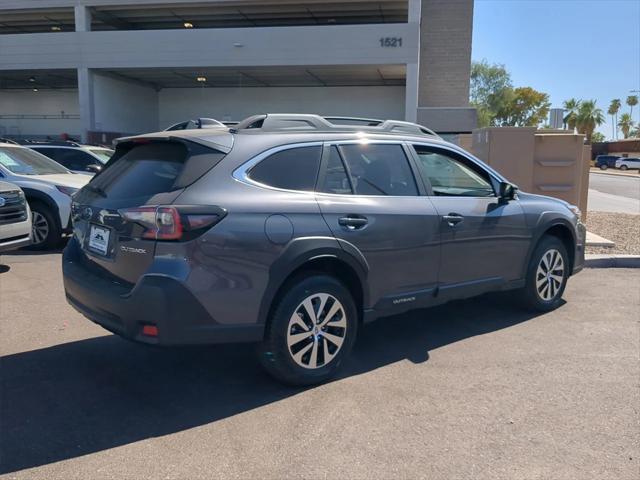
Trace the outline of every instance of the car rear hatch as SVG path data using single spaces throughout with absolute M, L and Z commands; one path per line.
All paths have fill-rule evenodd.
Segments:
M 133 285 L 149 268 L 153 262 L 157 241 L 184 241 L 194 237 L 186 230 L 212 226 L 216 218 L 224 216 L 224 211 L 215 207 L 193 206 L 173 206 L 174 202 L 185 189 L 217 164 L 228 152 L 183 138 L 130 138 L 118 144 L 114 155 L 102 171 L 73 197 L 72 214 L 74 235 L 82 252 L 81 259 L 86 268 L 97 274 L 105 275 L 120 283 Z

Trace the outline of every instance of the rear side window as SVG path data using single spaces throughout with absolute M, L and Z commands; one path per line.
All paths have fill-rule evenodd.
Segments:
M 398 196 L 417 196 L 418 192 L 414 177 L 402 146 L 393 144 L 347 144 L 338 146 L 338 150 L 344 161 L 350 178 L 355 195 Z
M 110 197 L 121 198 L 130 198 L 146 196 L 152 196 L 158 193 L 167 192 L 175 189 L 174 184 L 183 170 L 188 153 L 184 145 L 177 143 L 159 143 L 155 144 L 144 144 L 131 149 L 107 168 L 90 183 L 99 188 Z
M 260 162 L 249 171 L 248 177 L 254 181 L 270 187 L 292 190 L 305 191 L 314 191 L 322 151 L 320 146 L 312 146 L 310 147 L 300 147 L 283 150 L 275 153 Z

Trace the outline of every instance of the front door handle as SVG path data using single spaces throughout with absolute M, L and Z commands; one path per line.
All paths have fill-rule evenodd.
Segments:
M 367 225 L 368 221 L 366 217 L 358 216 L 353 216 L 349 215 L 344 217 L 339 218 L 338 221 L 339 225 L 345 227 L 350 230 L 354 230 L 362 228 Z
M 450 227 L 455 227 L 462 222 L 463 222 L 464 218 L 462 215 L 455 213 L 451 213 L 447 215 L 442 216 L 444 222 L 445 220 Z

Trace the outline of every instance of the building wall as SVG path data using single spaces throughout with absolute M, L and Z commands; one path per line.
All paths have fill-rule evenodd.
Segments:
M 256 88 L 164 89 L 159 92 L 159 111 L 160 129 L 180 121 L 200 117 L 210 117 L 222 120 L 240 120 L 253 114 L 266 113 L 316 113 L 326 115 L 341 115 L 397 119 L 404 119 L 405 87 L 389 86 L 383 87 L 273 87 Z
M 118 79 L 94 72 L 93 76 L 94 118 L 94 130 L 110 132 L 135 133 L 154 131 L 158 130 L 158 93 L 152 87 Z
M 0 90 L 0 136 L 7 135 L 32 135 L 36 136 L 57 135 L 61 133 L 67 133 L 75 137 L 79 136 L 82 129 L 79 116 L 78 93 L 76 89 L 71 90 L 41 90 L 37 92 L 30 90 Z M 48 116 L 52 118 L 14 118 L 22 115 L 27 116 Z M 66 115 L 72 115 L 77 118 L 62 118 L 62 112 Z

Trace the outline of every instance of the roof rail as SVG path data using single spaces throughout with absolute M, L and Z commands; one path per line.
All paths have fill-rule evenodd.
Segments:
M 365 131 L 375 133 L 404 133 L 422 136 L 440 137 L 430 129 L 418 124 L 396 120 L 385 120 L 355 117 L 333 116 L 324 117 L 312 114 L 263 114 L 249 117 L 236 125 L 234 130 L 253 129 L 258 129 L 269 132 L 286 131 L 312 131 L 345 132 Z

